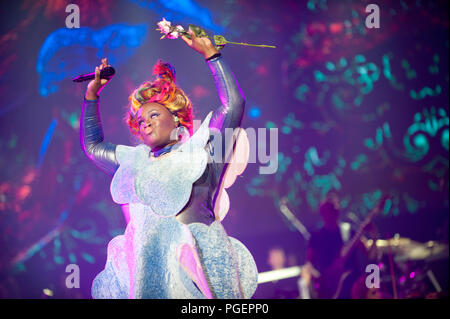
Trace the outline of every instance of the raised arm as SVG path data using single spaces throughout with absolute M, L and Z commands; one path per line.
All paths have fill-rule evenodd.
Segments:
M 102 60 L 102 65 L 95 70 L 95 79 L 90 82 L 87 88 L 82 107 L 80 123 L 80 140 L 82 148 L 87 157 L 97 166 L 109 175 L 113 175 L 119 166 L 115 153 L 116 145 L 111 143 L 105 142 L 100 118 L 99 107 L 99 97 L 98 95 L 109 80 L 104 79 L 100 79 L 100 70 L 108 64 L 106 58 Z
M 212 139 L 221 138 L 219 142 L 212 140 L 212 143 L 209 144 L 214 161 L 216 173 L 217 177 L 221 176 L 226 168 L 232 153 L 235 143 L 226 143 L 226 136 L 227 128 L 234 129 L 240 126 L 244 110 L 245 100 L 237 82 L 228 66 L 223 60 L 218 51 L 212 44 L 210 39 L 206 37 L 197 37 L 193 31 L 189 29 L 190 39 L 182 35 L 182 38 L 186 43 L 190 47 L 204 56 L 211 70 L 217 89 L 218 94 L 222 105 L 216 109 L 210 122 L 210 127 L 213 131 Z M 217 146 L 222 145 L 221 156 L 217 156 Z M 216 135 L 220 132 L 220 136 Z
M 208 60 L 207 63 L 212 73 L 217 90 L 218 95 L 222 105 L 214 111 L 210 123 L 210 127 L 220 132 L 222 139 L 222 164 L 227 162 L 233 148 L 234 143 L 225 144 L 226 138 L 226 129 L 233 129 L 240 127 L 245 107 L 245 99 L 241 90 L 229 66 L 224 62 L 223 57 L 221 56 Z
M 117 161 L 115 153 L 116 145 L 108 142 L 105 142 L 99 112 L 99 99 L 93 100 L 88 100 L 84 98 L 81 114 L 80 129 L 80 137 L 82 149 L 88 158 L 98 167 L 106 173 L 113 176 L 119 165 Z

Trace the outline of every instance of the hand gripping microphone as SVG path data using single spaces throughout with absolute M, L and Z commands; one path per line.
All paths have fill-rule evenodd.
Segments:
M 114 67 L 108 66 L 100 70 L 100 78 L 103 79 L 110 80 L 115 73 Z M 74 78 L 73 79 L 74 82 L 82 82 L 92 80 L 95 78 L 95 72 L 91 72 L 93 73 L 83 74 L 78 76 Z

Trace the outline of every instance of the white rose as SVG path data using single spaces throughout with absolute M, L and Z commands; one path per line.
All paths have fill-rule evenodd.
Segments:
M 161 33 L 168 34 L 170 32 L 171 28 L 171 22 L 164 19 L 163 17 L 163 20 L 157 23 L 158 26 L 161 32 Z

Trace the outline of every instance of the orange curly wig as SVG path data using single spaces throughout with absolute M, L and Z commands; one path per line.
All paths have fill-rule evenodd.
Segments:
M 126 115 L 125 120 L 129 127 L 132 134 L 140 138 L 139 131 L 139 126 L 137 120 L 137 111 L 146 103 L 154 102 L 165 106 L 170 112 L 178 117 L 181 125 L 185 126 L 188 130 L 191 137 L 193 133 L 193 114 L 192 105 L 189 99 L 182 89 L 175 84 L 175 70 L 171 64 L 158 60 L 153 69 L 153 73 L 157 78 L 152 82 L 147 81 L 140 85 L 129 97 L 129 110 Z

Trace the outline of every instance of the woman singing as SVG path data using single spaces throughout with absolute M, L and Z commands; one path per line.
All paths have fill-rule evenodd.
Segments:
M 232 73 L 220 54 L 207 37 L 198 37 L 190 30 L 191 39 L 181 36 L 187 45 L 204 56 L 213 76 L 222 106 L 210 113 L 194 134 L 191 102 L 186 95 L 175 83 L 175 71 L 170 64 L 158 61 L 154 68 L 155 81 L 144 83 L 131 94 L 126 120 L 131 132 L 143 142 L 135 147 L 109 143 L 104 141 L 99 114 L 99 93 L 108 81 L 100 78 L 100 70 L 108 64 L 105 58 L 95 72 L 95 79 L 88 84 L 82 109 L 80 130 L 82 147 L 85 153 L 99 168 L 113 176 L 110 189 L 113 200 L 129 211 L 130 217 L 124 234 L 113 238 L 108 245 L 105 269 L 97 275 L 92 284 L 92 298 L 251 298 L 257 286 L 257 269 L 252 255 L 240 241 L 227 235 L 215 210 L 230 159 L 236 143 L 224 143 L 220 153 L 213 149 L 216 144 L 212 141 L 219 131 L 223 137 L 227 128 L 234 129 L 240 127 L 245 105 L 245 100 Z M 222 154 L 219 158 L 212 154 Z

